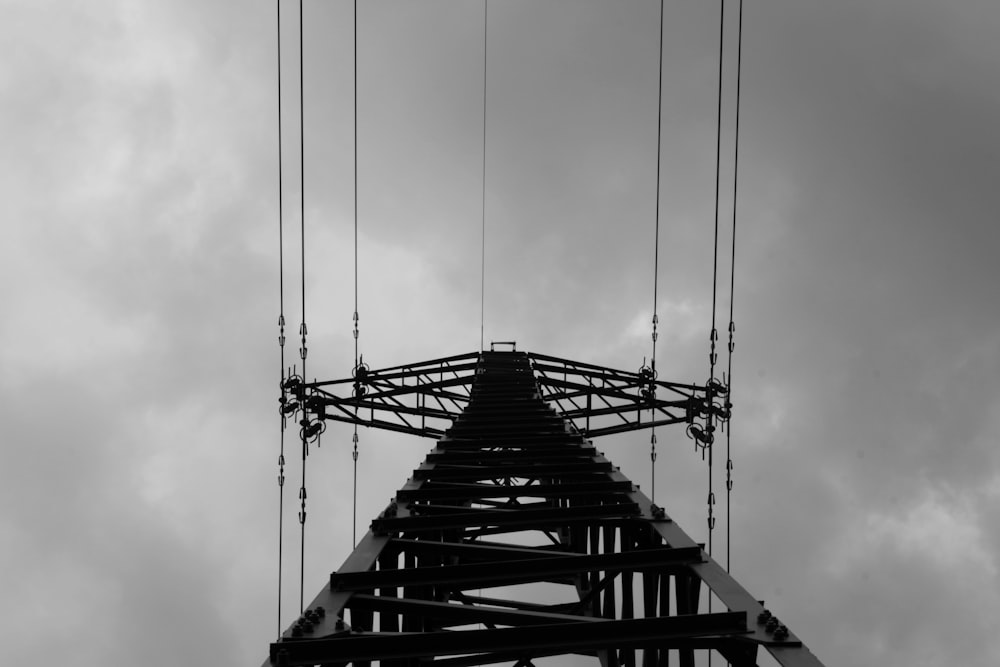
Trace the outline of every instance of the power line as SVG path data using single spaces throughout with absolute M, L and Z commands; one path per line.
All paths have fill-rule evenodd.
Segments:
M 719 44 L 718 65 L 716 156 L 714 235 L 713 246 L 712 316 L 710 338 L 710 363 L 709 386 L 715 386 L 715 367 L 717 360 L 716 345 L 718 334 L 716 325 L 718 261 L 721 153 L 721 118 L 724 42 L 725 1 L 720 0 Z M 713 462 L 713 449 L 711 439 L 708 448 L 708 486 L 709 490 L 708 501 L 708 553 L 711 554 L 714 523 L 714 499 L 712 474 Z M 714 392 L 710 390 L 707 397 L 708 419 L 708 437 L 713 439 L 714 433 L 713 404 Z
M 484 0 L 484 16 L 483 29 L 484 43 L 483 56 L 483 126 L 482 149 L 482 203 L 481 254 L 481 326 L 480 351 L 484 350 L 485 295 L 485 246 L 486 218 L 486 151 L 487 129 L 487 66 L 488 44 L 488 0 Z
M 652 350 L 650 374 L 653 381 L 656 377 L 656 345 L 658 337 L 658 262 L 660 207 L 661 151 L 662 121 L 663 46 L 664 1 L 660 1 L 659 30 L 658 93 L 656 159 L 656 178 L 654 251 L 653 307 L 652 328 Z M 650 443 L 651 477 L 651 501 L 655 502 L 655 485 L 656 439 L 654 426 L 651 433 Z M 651 389 L 655 393 L 655 384 L 651 384 Z
M 721 150 L 721 118 L 724 42 L 724 34 L 725 0 L 720 1 L 717 109 L 715 201 L 713 252 L 712 319 L 710 337 L 710 359 L 709 390 L 706 397 L 708 416 L 707 435 L 710 440 L 707 448 L 708 464 L 708 496 L 707 500 L 708 514 L 708 554 L 711 555 L 713 550 L 713 536 L 715 520 L 714 513 L 715 498 L 713 488 L 713 476 L 714 420 L 713 415 L 714 391 L 710 388 L 715 385 L 716 343 L 718 336 L 716 325 L 716 313 L 718 262 Z M 712 611 L 712 598 L 708 595 L 708 612 Z M 711 652 L 707 663 L 711 666 Z
M 359 318 L 358 295 L 358 113 L 357 38 L 357 0 L 354 3 L 354 144 L 354 312 L 353 316 L 354 328 L 353 332 L 355 357 L 354 362 L 355 374 L 359 365 Z M 352 456 L 353 462 L 353 485 L 352 542 L 356 547 L 357 517 L 357 485 L 358 439 L 357 423 L 355 422 L 352 440 L 353 446 Z M 357 406 L 354 413 L 357 418 Z
M 280 369 L 281 385 L 284 386 L 285 374 L 285 342 L 283 243 L 283 168 L 281 84 L 281 39 L 280 0 L 276 0 L 277 22 L 277 67 L 278 165 L 279 253 L 279 324 Z M 282 410 L 281 417 L 279 468 L 278 481 L 279 491 L 278 577 L 277 598 L 277 614 L 278 636 L 281 636 L 281 613 L 283 570 L 283 532 L 284 462 L 284 437 L 286 425 L 286 417 Z M 282 388 L 282 409 L 287 401 L 286 393 Z
M 305 194 L 304 135 L 305 131 L 304 118 L 304 93 L 303 2 L 299 0 L 299 25 L 300 123 L 300 227 L 301 249 L 301 309 L 302 316 L 300 328 L 301 343 L 300 354 L 302 365 L 302 381 L 306 382 L 307 334 L 306 318 L 305 247 Z M 304 405 L 303 407 L 302 428 L 300 432 L 302 451 L 302 466 L 301 485 L 299 495 L 301 505 L 299 514 L 300 532 L 300 615 L 304 609 L 304 576 L 306 501 L 306 461 L 308 453 L 308 443 L 306 433 L 307 419 Z
M 732 386 L 732 357 L 734 349 L 733 339 L 735 330 L 734 315 L 736 239 L 738 166 L 739 150 L 739 131 L 741 88 L 742 25 L 743 19 L 743 4 L 741 0 L 738 5 L 737 54 L 736 98 L 734 148 L 733 189 L 730 301 L 729 323 L 727 382 L 728 386 L 726 414 L 731 418 Z M 733 462 L 731 456 L 731 434 L 732 426 L 730 420 L 726 429 L 726 485 L 727 489 L 726 510 L 726 568 L 728 573 L 731 565 L 731 537 L 730 522 Z

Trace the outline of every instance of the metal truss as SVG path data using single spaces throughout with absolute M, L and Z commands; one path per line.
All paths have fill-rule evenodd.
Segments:
M 728 420 L 730 409 L 725 386 L 714 380 L 703 386 L 657 380 L 655 369 L 648 367 L 632 372 L 532 353 L 524 354 L 533 373 L 535 391 L 540 398 L 553 404 L 575 433 L 590 438 L 663 425 L 686 423 L 689 435 L 703 446 L 710 445 L 715 422 Z M 411 364 L 372 370 L 362 363 L 349 378 L 304 384 L 298 376 L 286 381 L 281 405 L 286 414 L 298 413 L 304 406 L 303 426 L 332 420 L 438 439 L 465 410 L 484 353 L 476 352 Z
M 654 368 L 644 366 L 635 373 L 533 353 L 528 355 L 543 400 L 554 404 L 561 415 L 581 435 L 591 438 L 656 426 L 682 423 L 693 424 L 700 419 L 727 420 L 731 408 L 726 400 L 728 389 L 720 383 L 711 381 L 705 386 L 657 380 Z
M 539 395 L 539 358 L 516 352 L 489 352 L 450 358 L 434 379 L 425 367 L 399 367 L 372 383 L 374 393 L 388 393 L 391 373 L 454 395 L 464 408 L 345 562 L 307 608 L 306 612 L 272 645 L 265 665 L 430 665 L 452 667 L 506 663 L 518 667 L 531 667 L 538 658 L 563 655 L 586 656 L 603 667 L 676 665 L 693 667 L 697 651 L 712 651 L 736 667 L 755 665 L 761 647 L 785 667 L 818 667 L 820 663 L 798 638 L 769 612 L 557 412 Z M 476 358 L 468 393 L 456 392 L 452 371 Z M 710 594 L 725 608 L 713 614 L 703 610 Z M 568 394 L 582 390 L 565 381 L 557 389 Z

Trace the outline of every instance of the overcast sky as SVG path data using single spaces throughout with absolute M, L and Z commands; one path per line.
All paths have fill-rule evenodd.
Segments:
M 4 445 L 0 479 L 0 566 L 5 582 L 0 612 L 9 664 L 259 664 L 276 632 L 278 311 L 277 68 L 275 2 L 5 0 L 0 25 L 0 179 L 3 240 L 0 244 L 0 414 Z M 1000 6 L 991 0 L 748 1 L 745 11 L 735 304 L 732 571 L 829 665 L 996 665 L 1000 619 L 1000 311 L 996 305 L 1000 152 Z M 523 349 L 634 370 L 650 352 L 655 197 L 658 4 L 648 0 L 494 0 L 490 5 L 486 159 L 486 340 L 516 340 Z M 358 53 L 359 216 L 361 349 L 373 367 L 473 351 L 479 346 L 483 46 L 481 1 L 361 2 Z M 711 309 L 718 3 L 667 2 L 664 46 L 658 362 L 663 379 L 705 380 Z M 311 376 L 344 377 L 353 363 L 353 55 L 351 3 L 306 0 L 306 300 Z M 309 461 L 306 585 L 308 599 L 351 550 L 350 431 L 333 425 Z M 682 431 L 660 433 L 656 499 L 694 538 L 704 540 L 707 471 Z M 284 33 L 286 315 L 292 335 L 299 324 L 297 34 Z M 359 525 L 367 526 L 433 443 L 361 431 Z M 648 434 L 636 433 L 600 445 L 644 489 L 649 481 Z M 727 58 L 722 171 L 724 193 L 732 184 L 733 61 Z M 297 566 L 286 569 L 286 625 L 297 602 Z M 297 562 L 295 508 L 290 506 L 285 554 Z M 721 210 L 727 249 L 733 200 L 726 194 Z M 720 296 L 720 329 L 728 322 L 728 291 Z M 282 21 L 293 28 L 297 3 L 287 2 Z

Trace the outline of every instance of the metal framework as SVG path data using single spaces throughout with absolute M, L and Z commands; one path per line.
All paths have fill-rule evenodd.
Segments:
M 657 380 L 655 369 L 645 366 L 636 373 L 534 353 L 522 353 L 534 374 L 534 382 L 541 399 L 553 403 L 574 433 L 591 438 L 661 425 L 687 423 L 691 436 L 703 444 L 710 444 L 712 422 L 728 418 L 730 407 L 726 400 L 727 388 L 717 383 L 702 386 Z M 373 370 L 363 363 L 355 368 L 351 378 L 305 384 L 297 375 L 286 381 L 282 402 L 284 411 L 290 415 L 305 406 L 309 424 L 333 420 L 437 439 L 444 437 L 448 427 L 463 414 L 469 403 L 473 384 L 480 370 L 481 353 L 474 352 L 417 363 Z M 517 346 L 513 343 L 492 343 L 491 349 L 498 345 Z
M 373 372 L 362 367 L 351 380 L 308 385 L 292 382 L 284 399 L 288 415 L 302 407 L 304 435 L 317 434 L 319 419 L 333 419 L 439 438 L 436 445 L 303 615 L 271 647 L 265 665 L 431 665 L 451 667 L 505 663 L 527 667 L 540 658 L 573 654 L 591 657 L 603 667 L 678 665 L 694 667 L 696 651 L 711 650 L 736 667 L 755 665 L 761 646 L 785 667 L 820 666 L 811 652 L 658 507 L 652 504 L 586 437 L 660 424 L 707 420 L 728 415 L 728 403 L 715 404 L 726 388 L 663 383 L 647 372 L 630 373 L 515 351 L 491 351 Z M 706 614 L 701 603 L 711 594 L 725 610 Z M 330 389 L 347 383 L 354 395 L 339 399 Z M 672 401 L 656 398 L 656 389 L 669 390 Z M 658 416 L 641 422 L 642 409 Z

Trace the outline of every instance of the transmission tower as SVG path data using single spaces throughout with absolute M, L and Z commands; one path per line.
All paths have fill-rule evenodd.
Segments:
M 307 383 L 293 376 L 284 384 L 284 411 L 299 418 L 304 438 L 318 436 L 324 422 L 333 420 L 436 439 L 436 445 L 297 621 L 272 643 L 265 665 L 430 665 L 449 667 L 496 664 L 530 667 L 540 658 L 568 655 L 605 667 L 695 665 L 696 656 L 708 652 L 737 667 L 756 665 L 761 647 L 784 667 L 821 665 L 803 643 L 592 445 L 593 437 L 661 425 L 682 424 L 702 447 L 711 447 L 713 424 L 728 419 L 727 388 L 717 383 L 700 386 L 659 381 L 649 369 L 628 372 L 510 349 L 499 351 L 492 350 L 374 371 L 361 364 L 347 380 Z M 709 596 L 719 602 L 718 612 L 705 611 Z

